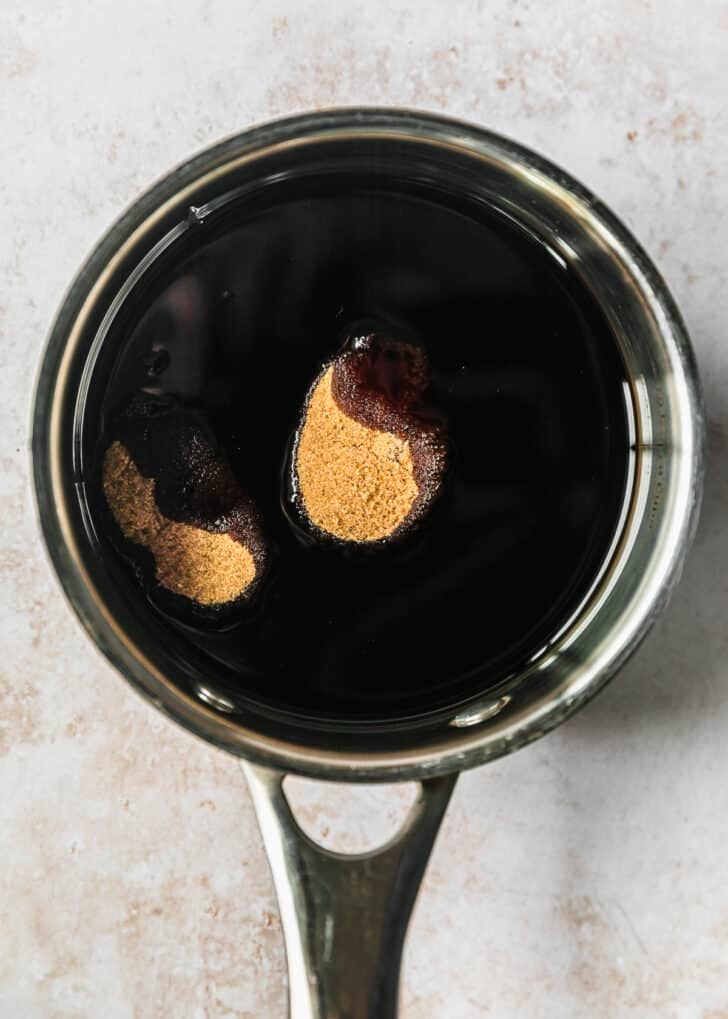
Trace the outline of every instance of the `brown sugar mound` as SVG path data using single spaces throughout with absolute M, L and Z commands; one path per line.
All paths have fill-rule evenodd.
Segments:
M 343 541 L 361 543 L 382 543 L 404 535 L 426 514 L 441 490 L 447 459 L 444 419 L 436 414 L 429 402 L 429 363 L 423 349 L 377 332 L 352 337 L 334 360 L 325 366 L 309 393 L 294 444 L 292 476 L 295 501 L 314 531 Z
M 160 513 L 155 496 L 155 481 L 142 475 L 124 445 L 116 440 L 106 451 L 103 464 L 103 489 L 108 505 L 124 537 L 147 548 L 154 556 L 156 581 L 168 590 L 205 606 L 216 606 L 235 600 L 245 593 L 255 579 L 258 572 L 255 559 L 251 551 L 228 534 L 211 532 L 188 524 L 171 520 Z
M 364 426 L 345 414 L 334 400 L 332 386 L 334 368 L 330 367 L 321 376 L 309 397 L 304 423 L 298 439 L 296 461 L 297 483 L 306 512 L 313 524 L 325 532 L 346 541 L 369 542 L 388 537 L 407 519 L 418 492 L 409 442 L 395 435 Z

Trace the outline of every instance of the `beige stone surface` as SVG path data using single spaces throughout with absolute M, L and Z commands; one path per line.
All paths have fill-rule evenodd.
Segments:
M 461 779 L 428 873 L 406 954 L 403 1019 L 719 1019 L 728 1017 L 728 628 L 726 624 L 728 573 L 728 6 L 715 0 L 614 0 L 610 3 L 522 0 L 372 0 L 368 3 L 184 0 L 174 3 L 4 0 L 0 6 L 0 799 L 0 1018 L 7 1019 L 265 1019 L 285 1016 L 284 962 L 275 900 L 239 764 L 175 728 L 129 691 L 81 633 L 45 563 L 29 494 L 27 445 L 31 389 L 45 333 L 68 282 L 99 234 L 150 181 L 207 142 L 272 116 L 327 104 L 393 103 L 451 112 L 502 130 L 562 163 L 609 202 L 652 251 L 681 304 L 697 348 L 709 406 L 709 474 L 704 514 L 695 549 L 666 617 L 619 679 L 578 717 L 538 745 Z M 347 846 L 390 830 L 407 793 L 377 790 L 357 794 L 307 787 L 296 794 L 310 828 Z

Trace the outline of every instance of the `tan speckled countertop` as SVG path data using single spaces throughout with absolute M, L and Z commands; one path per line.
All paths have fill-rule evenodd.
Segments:
M 146 184 L 203 144 L 270 116 L 327 104 L 390 103 L 449 111 L 506 132 L 564 165 L 611 204 L 656 257 L 685 314 L 701 363 L 709 410 L 709 477 L 698 540 L 668 614 L 618 680 L 572 722 L 528 750 L 461 778 L 433 856 L 406 953 L 403 1019 L 719 1019 L 728 1017 L 728 626 L 728 5 L 714 0 L 615 0 L 609 4 L 504 0 L 461 0 L 356 4 L 214 0 L 61 3 L 56 0 L 3 0 L 0 10 L 0 474 L 0 1018 L 11 1019 L 265 1019 L 285 1016 L 284 962 L 279 922 L 267 868 L 239 763 L 176 729 L 125 687 L 81 633 L 46 565 L 30 506 L 27 446 L 31 387 L 45 333 L 67 283 L 97 237 Z M 342 791 L 307 787 L 297 793 L 306 822 L 320 837 L 351 848 L 392 828 L 407 796 L 402 790 L 360 790 L 351 804 Z

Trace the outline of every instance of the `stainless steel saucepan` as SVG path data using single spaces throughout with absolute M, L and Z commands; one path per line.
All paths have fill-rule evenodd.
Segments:
M 678 310 L 653 264 L 621 223 L 592 195 L 565 173 L 519 145 L 476 127 L 419 113 L 362 109 L 308 114 L 251 130 L 211 148 L 174 171 L 135 203 L 102 239 L 70 287 L 52 329 L 38 381 L 33 424 L 34 479 L 41 525 L 53 564 L 67 596 L 88 633 L 127 681 L 170 717 L 217 746 L 243 758 L 272 870 L 282 917 L 290 975 L 290 1014 L 296 1019 L 385 1019 L 396 1014 L 400 957 L 411 908 L 457 774 L 532 742 L 568 717 L 605 685 L 643 638 L 676 583 L 696 522 L 701 490 L 703 414 L 693 354 Z M 108 337 L 136 283 L 180 237 L 203 227 L 206 215 L 239 193 L 299 174 L 353 163 L 365 164 L 373 173 L 429 181 L 492 206 L 542 240 L 576 272 L 606 316 L 627 369 L 633 443 L 629 491 L 618 534 L 586 601 L 544 654 L 497 690 L 426 719 L 391 727 L 318 726 L 311 721 L 235 703 L 216 684 L 214 674 L 191 676 L 170 649 L 152 641 L 137 617 L 132 618 L 110 582 L 83 496 L 87 467 L 86 430 L 93 419 L 96 380 L 108 355 Z M 281 786 L 286 772 L 341 781 L 418 781 L 420 794 L 402 831 L 382 850 L 354 857 L 331 853 L 315 845 L 297 826 Z

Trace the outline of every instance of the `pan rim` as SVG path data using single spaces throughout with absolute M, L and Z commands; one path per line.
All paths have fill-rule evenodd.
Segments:
M 66 596 L 88 634 L 119 673 L 148 700 L 193 733 L 226 750 L 255 762 L 313 776 L 360 781 L 425 778 L 477 765 L 533 741 L 563 721 L 605 686 L 647 633 L 676 582 L 697 522 L 702 487 L 704 418 L 698 378 L 687 334 L 673 299 L 654 265 L 625 227 L 600 201 L 564 171 L 522 146 L 486 130 L 451 119 L 415 111 L 369 108 L 351 108 L 304 114 L 260 126 L 227 139 L 193 157 L 156 183 L 119 218 L 97 245 L 69 287 L 49 335 L 36 386 L 33 420 L 32 455 L 36 510 L 50 559 Z M 318 139 L 347 136 L 402 137 L 455 148 L 476 158 L 500 158 L 563 194 L 611 242 L 624 252 L 640 291 L 659 317 L 662 330 L 672 344 L 676 369 L 681 375 L 687 447 L 681 491 L 670 542 L 661 553 L 659 576 L 640 601 L 640 614 L 580 683 L 564 683 L 524 712 L 492 718 L 485 729 L 472 725 L 450 728 L 422 747 L 372 752 L 338 751 L 277 739 L 245 727 L 166 681 L 154 664 L 133 647 L 100 601 L 78 553 L 59 482 L 59 394 L 70 354 L 69 341 L 80 335 L 82 316 L 99 293 L 113 261 L 132 243 L 136 233 L 200 188 L 201 182 L 229 171 L 234 161 L 255 159 L 273 146 L 306 144 Z

